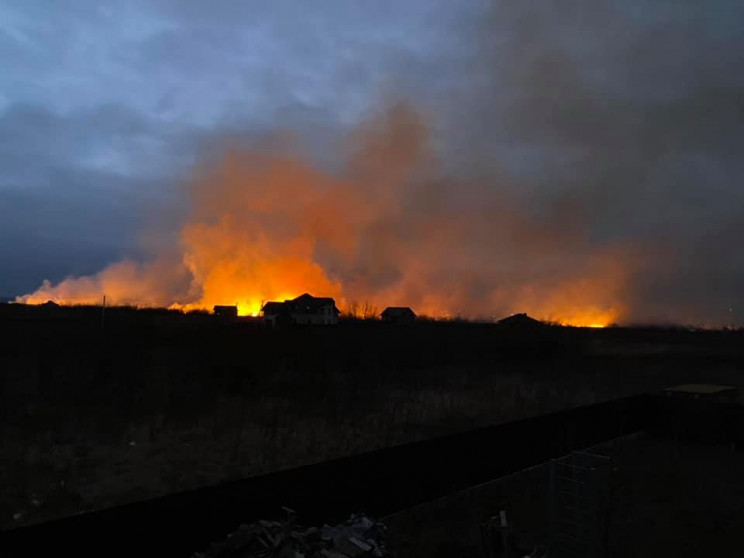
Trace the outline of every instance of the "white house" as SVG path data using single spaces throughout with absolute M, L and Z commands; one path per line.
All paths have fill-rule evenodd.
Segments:
M 338 317 L 340 312 L 336 306 L 333 298 L 321 297 L 315 297 L 307 293 L 296 298 L 279 302 L 266 302 L 260 311 L 265 323 L 273 326 L 288 325 L 334 325 L 338 323 Z

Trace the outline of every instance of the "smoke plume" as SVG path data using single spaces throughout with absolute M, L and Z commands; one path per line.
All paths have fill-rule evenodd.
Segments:
M 232 149 L 216 164 L 201 169 L 188 188 L 192 209 L 180 229 L 179 256 L 175 262 L 169 252 L 144 265 L 127 261 L 114 264 L 92 277 L 70 278 L 55 286 L 45 283 L 38 291 L 21 298 L 27 302 L 57 301 L 97 302 L 104 293 L 113 304 L 157 305 L 209 309 L 216 304 L 238 304 L 242 314 L 255 314 L 264 301 L 293 297 L 306 291 L 338 298 L 341 303 L 366 302 L 374 306 L 409 305 L 422 313 L 433 315 L 495 316 L 525 310 L 543 318 L 570 323 L 605 324 L 623 316 L 623 290 L 633 261 L 629 248 L 619 245 L 590 246 L 585 236 L 585 226 L 580 215 L 535 216 L 509 185 L 490 184 L 486 187 L 461 181 L 443 172 L 428 144 L 427 126 L 413 108 L 400 103 L 352 134 L 349 158 L 341 171 L 333 173 L 314 168 L 310 162 L 272 151 Z
M 689 2 L 655 2 L 653 6 L 572 0 L 559 3 L 495 2 L 487 16 L 460 21 L 451 32 L 464 39 L 457 54 L 396 72 L 398 97 L 416 101 L 394 103 L 349 133 L 334 167 L 278 149 L 229 147 L 216 162 L 204 163 L 186 189 L 190 210 L 180 226 L 177 245 L 159 250 L 149 262 L 119 262 L 90 277 L 70 278 L 20 298 L 28 302 L 96 300 L 105 293 L 113 303 L 208 308 L 215 304 L 238 304 L 242 314 L 255 314 L 263 301 L 293 297 L 303 292 L 336 297 L 341 305 L 365 301 L 375 306 L 406 305 L 426 314 L 489 317 L 524 311 L 539 318 L 577 325 L 642 322 L 669 322 L 723 325 L 740 322 L 736 315 L 744 297 L 744 254 L 737 246 L 744 233 L 744 201 L 739 184 L 742 168 L 744 75 L 739 57 L 744 41 L 729 23 L 740 9 L 722 0 L 719 10 L 702 11 Z

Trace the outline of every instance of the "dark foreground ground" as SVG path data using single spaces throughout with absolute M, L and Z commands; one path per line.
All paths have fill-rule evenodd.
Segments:
M 263 329 L 248 321 L 225 323 L 204 315 L 188 316 L 171 312 L 110 309 L 102 324 L 100 308 L 46 309 L 0 304 L 0 528 L 9 528 L 194 488 L 433 437 L 690 382 L 740 384 L 744 353 L 742 333 L 649 329 L 586 330 L 567 328 L 514 329 L 485 324 L 448 322 L 393 326 L 371 322 L 348 322 L 332 328 Z
M 353 512 L 379 517 L 485 482 L 565 454 L 654 424 L 658 416 L 658 396 L 636 396 L 573 409 L 371 452 L 163 497 L 0 533 L 0 555 L 11 557 L 54 553 L 73 554 L 79 557 L 150 555 L 162 557 L 190 556 L 195 549 L 206 549 L 211 543 L 223 540 L 240 525 L 264 518 L 280 519 L 282 506 L 297 510 L 303 522 L 312 526 L 343 521 Z
M 606 547 L 608 557 L 661 557 L 738 556 L 742 554 L 742 533 L 744 529 L 744 452 L 725 445 L 706 445 L 645 435 L 597 447 L 592 451 L 612 457 L 614 470 L 611 479 L 610 521 Z M 383 520 L 389 525 L 390 538 L 400 557 L 460 557 L 481 555 L 480 524 L 505 510 L 523 544 L 547 543 L 549 470 L 546 464 L 521 473 L 389 516 Z

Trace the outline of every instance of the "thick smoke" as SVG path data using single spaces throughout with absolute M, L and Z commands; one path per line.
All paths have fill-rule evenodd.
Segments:
M 441 170 L 428 144 L 427 128 L 416 111 L 401 103 L 366 124 L 352 136 L 349 159 L 340 173 L 322 172 L 301 159 L 266 150 L 231 149 L 219 163 L 202 168 L 189 188 L 192 210 L 181 229 L 178 263 L 164 256 L 142 267 L 131 262 L 116 263 L 93 277 L 69 279 L 56 286 L 46 285 L 27 299 L 96 300 L 105 293 L 113 303 L 176 305 L 187 308 L 210 308 L 213 304 L 238 303 L 243 313 L 256 313 L 263 301 L 294 296 L 304 291 L 334 296 L 346 302 L 363 301 L 379 307 L 404 304 L 433 315 L 491 316 L 525 309 L 541 317 L 573 323 L 603 323 L 622 315 L 623 286 L 632 261 L 624 247 L 607 245 L 597 249 L 589 246 L 579 219 L 562 222 L 532 216 L 517 192 L 496 183 L 485 186 L 465 183 Z
M 434 315 L 498 316 L 519 311 L 566 323 L 671 322 L 722 325 L 741 322 L 737 314 L 744 298 L 744 254 L 737 248 L 743 232 L 744 199 L 739 184 L 742 169 L 744 76 L 738 54 L 744 50 L 744 40 L 731 23 L 743 9 L 720 1 L 717 10 L 702 11 L 690 2 L 656 2 L 654 6 L 569 0 L 561 3 L 497 2 L 487 17 L 452 30 L 470 42 L 451 66 L 445 62 L 433 93 L 426 84 L 435 79 L 428 71 L 400 76 L 399 95 L 416 101 L 399 103 L 371 117 L 349 136 L 336 171 L 322 170 L 312 161 L 274 149 L 231 149 L 216 163 L 203 166 L 187 191 L 192 209 L 182 225 L 178 243 L 146 264 L 116 263 L 93 277 L 69 279 L 56 286 L 46 284 L 26 300 L 96 298 L 105 292 L 114 302 L 191 307 L 238 303 L 244 313 L 254 313 L 263 301 L 308 292 L 377 305 L 408 305 Z
M 530 198 L 529 209 L 554 222 L 581 220 L 584 242 L 598 250 L 605 244 L 621 244 L 634 252 L 622 296 L 625 321 L 690 323 L 718 325 L 741 324 L 744 310 L 744 253 L 737 248 L 744 232 L 744 193 L 739 182 L 744 166 L 744 67 L 740 53 L 744 51 L 744 39 L 735 22 L 744 17 L 744 5 L 723 0 L 704 5 L 692 1 L 606 2 L 570 0 L 563 2 L 496 2 L 490 18 L 480 24 L 480 52 L 462 75 L 460 103 L 450 117 L 460 131 L 449 143 L 448 152 L 463 171 L 487 179 L 504 166 L 523 181 L 522 192 Z

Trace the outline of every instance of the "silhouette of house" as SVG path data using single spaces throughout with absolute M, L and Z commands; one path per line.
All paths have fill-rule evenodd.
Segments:
M 340 312 L 336 306 L 333 298 L 323 297 L 315 297 L 306 293 L 296 298 L 282 302 L 271 301 L 264 304 L 260 312 L 264 322 L 273 326 L 294 324 L 299 325 L 334 325 L 338 323 L 338 317 Z
M 272 301 L 264 304 L 260 313 L 264 322 L 273 326 L 288 325 L 292 323 L 291 310 L 290 305 L 286 302 L 276 302 Z
M 215 316 L 226 319 L 232 319 L 237 318 L 238 312 L 237 306 L 223 305 L 215 305 L 213 309 Z
M 500 320 L 497 323 L 501 325 L 516 326 L 541 326 L 546 324 L 529 316 L 525 313 L 517 313 Z
M 383 322 L 390 323 L 396 323 L 400 324 L 405 323 L 410 323 L 414 322 L 417 316 L 413 310 L 409 307 L 387 307 L 380 315 Z

